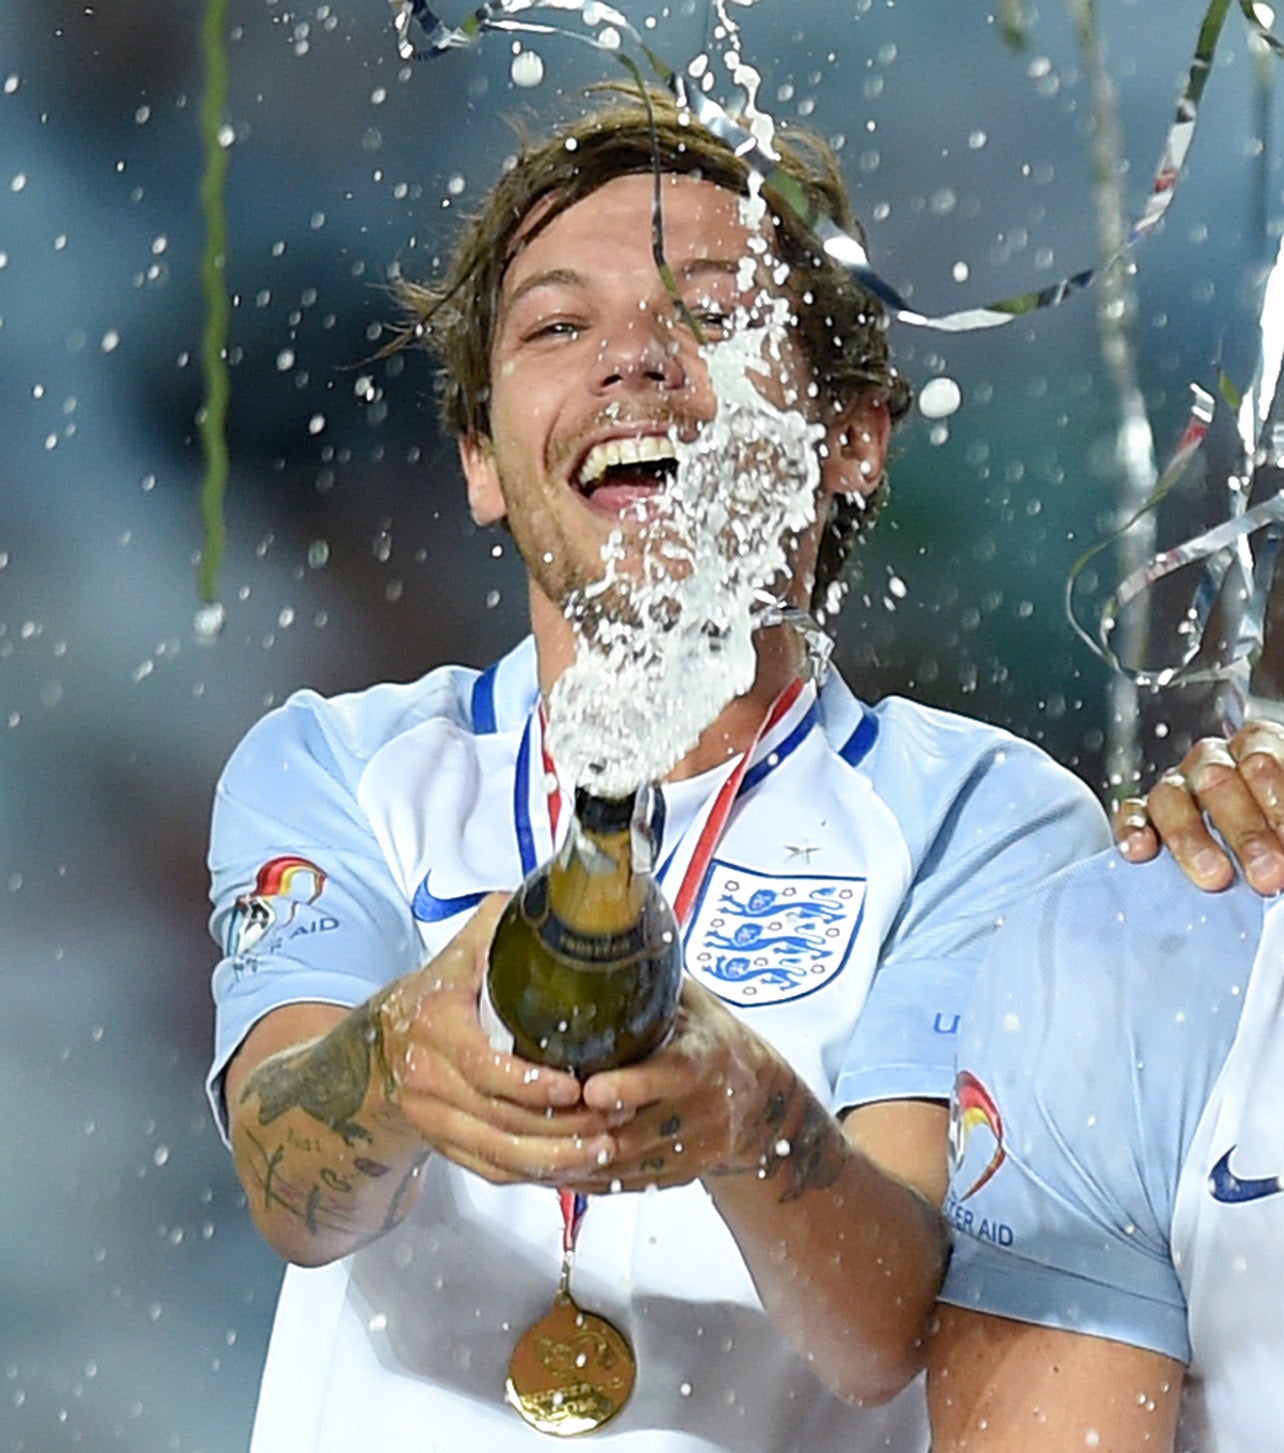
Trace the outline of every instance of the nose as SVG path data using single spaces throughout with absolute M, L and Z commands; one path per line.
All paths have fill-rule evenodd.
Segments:
M 689 367 L 682 341 L 682 332 L 664 311 L 644 304 L 616 321 L 603 337 L 597 360 L 597 386 L 599 391 L 611 393 L 636 389 L 669 392 L 682 389 L 688 382 Z

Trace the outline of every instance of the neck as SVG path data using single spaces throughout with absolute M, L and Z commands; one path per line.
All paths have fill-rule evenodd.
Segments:
M 768 712 L 782 691 L 802 672 L 805 648 L 791 627 L 778 626 L 757 631 L 754 640 L 757 662 L 754 682 L 748 691 L 729 702 L 705 729 L 689 752 L 666 774 L 667 780 L 682 780 L 719 766 L 750 749 Z M 560 609 L 535 589 L 531 590 L 531 625 L 536 644 L 540 692 L 546 700 L 561 674 L 575 661 L 575 634 Z

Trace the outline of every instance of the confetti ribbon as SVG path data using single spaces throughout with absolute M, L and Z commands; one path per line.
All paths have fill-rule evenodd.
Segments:
M 1228 519 L 1186 541 L 1156 554 L 1149 562 L 1127 576 L 1104 605 L 1095 639 L 1078 623 L 1073 606 L 1074 585 L 1089 561 L 1119 540 L 1144 514 L 1153 511 L 1184 475 L 1205 442 L 1216 406 L 1213 396 L 1195 384 L 1188 422 L 1173 456 L 1149 497 L 1117 531 L 1082 555 L 1072 567 L 1066 586 L 1066 610 L 1073 627 L 1096 655 L 1140 686 L 1157 688 L 1221 680 L 1229 685 L 1228 719 L 1241 718 L 1251 672 L 1263 645 L 1267 605 L 1284 529 L 1284 393 L 1279 386 L 1284 357 L 1284 237 L 1264 286 L 1259 326 L 1260 348 L 1252 385 L 1242 396 L 1223 378 L 1220 391 L 1224 401 L 1236 408 L 1241 451 L 1239 466 L 1227 479 Z M 1174 571 L 1205 562 L 1180 631 L 1187 641 L 1177 661 L 1159 670 L 1146 669 L 1120 661 L 1110 643 L 1120 613 L 1143 592 Z M 1197 664 L 1212 611 L 1229 586 L 1241 596 L 1233 627 L 1235 636 L 1223 660 Z M 1255 560 L 1249 546 L 1250 537 L 1265 530 Z
M 1230 0 L 1211 0 L 1202 22 L 1194 54 L 1146 203 L 1119 252 L 1098 267 L 1081 270 L 1052 284 L 979 307 L 928 316 L 910 307 L 906 299 L 873 268 L 864 244 L 821 213 L 808 200 L 797 182 L 781 170 L 771 150 L 705 92 L 688 88 L 683 78 L 646 46 L 624 14 L 595 0 L 487 0 L 455 28 L 442 22 L 424 0 L 392 0 L 399 52 L 403 59 L 428 59 L 476 42 L 487 29 L 565 35 L 610 52 L 640 79 L 639 67 L 620 51 L 620 32 L 627 34 L 643 53 L 656 76 L 701 123 L 742 157 L 765 186 L 813 232 L 829 257 L 846 268 L 904 324 L 949 333 L 968 332 L 1005 325 L 1016 318 L 1062 303 L 1116 263 L 1157 225 L 1170 206 L 1193 139 L 1199 107 Z M 579 14 L 589 28 L 603 27 L 601 36 L 566 31 L 565 27 L 514 18 L 539 8 Z M 1284 57 L 1284 47 L 1257 17 L 1250 0 L 1240 0 L 1240 8 L 1257 36 L 1275 55 Z M 416 25 L 426 37 L 426 46 L 416 46 L 411 34 Z
M 226 349 L 230 308 L 225 273 L 228 230 L 225 194 L 229 155 L 220 135 L 228 88 L 228 67 L 225 44 L 228 0 L 207 0 L 201 36 L 206 83 L 200 110 L 200 131 L 205 159 L 200 194 L 206 229 L 201 271 L 206 313 L 202 345 L 202 358 L 206 395 L 197 423 L 206 467 L 200 498 L 206 536 L 200 557 L 198 586 L 201 600 L 207 609 L 206 620 L 220 621 L 217 580 L 225 547 L 224 503 L 229 469 L 226 423 L 230 394 Z

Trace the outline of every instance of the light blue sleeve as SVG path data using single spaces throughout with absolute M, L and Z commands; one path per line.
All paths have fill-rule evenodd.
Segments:
M 1189 1361 L 1185 1300 L 1170 1256 L 1169 1235 L 1176 1184 L 1196 1125 L 1233 1039 L 1260 932 L 1263 901 L 1242 885 L 1214 896 L 1191 887 L 1167 855 L 1144 867 L 1128 865 L 1113 850 L 1054 879 L 998 934 L 965 1017 L 951 1118 L 951 1183 L 946 1205 L 956 1244 L 942 1298 L 959 1306 L 1137 1345 Z
M 214 1058 L 207 1085 L 219 1126 L 225 1125 L 221 1080 L 226 1064 L 254 1023 L 269 1011 L 286 1003 L 317 1002 L 354 1007 L 392 979 L 418 966 L 418 939 L 404 894 L 400 892 L 358 803 L 356 785 L 364 761 L 345 736 L 342 710 L 306 691 L 258 722 L 228 762 L 216 791 L 209 860 L 212 904 L 211 932 L 224 952 L 211 981 L 216 1011 Z
M 901 826 L 915 874 L 889 936 L 836 1086 L 835 1105 L 838 1110 L 877 1100 L 912 1098 L 948 1100 L 953 1079 L 958 1032 L 977 971 L 997 926 L 1032 889 L 1063 867 L 1100 850 L 1110 840 L 1104 813 L 1086 785 L 1035 747 L 981 723 L 896 701 L 879 708 L 878 737 L 861 765 Z

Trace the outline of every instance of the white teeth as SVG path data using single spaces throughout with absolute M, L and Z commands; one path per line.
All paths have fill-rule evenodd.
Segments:
M 578 475 L 578 483 L 582 486 L 593 484 L 601 478 L 607 469 L 613 466 L 677 459 L 673 443 L 666 435 L 646 435 L 644 436 L 617 438 L 594 446 L 587 455 Z

